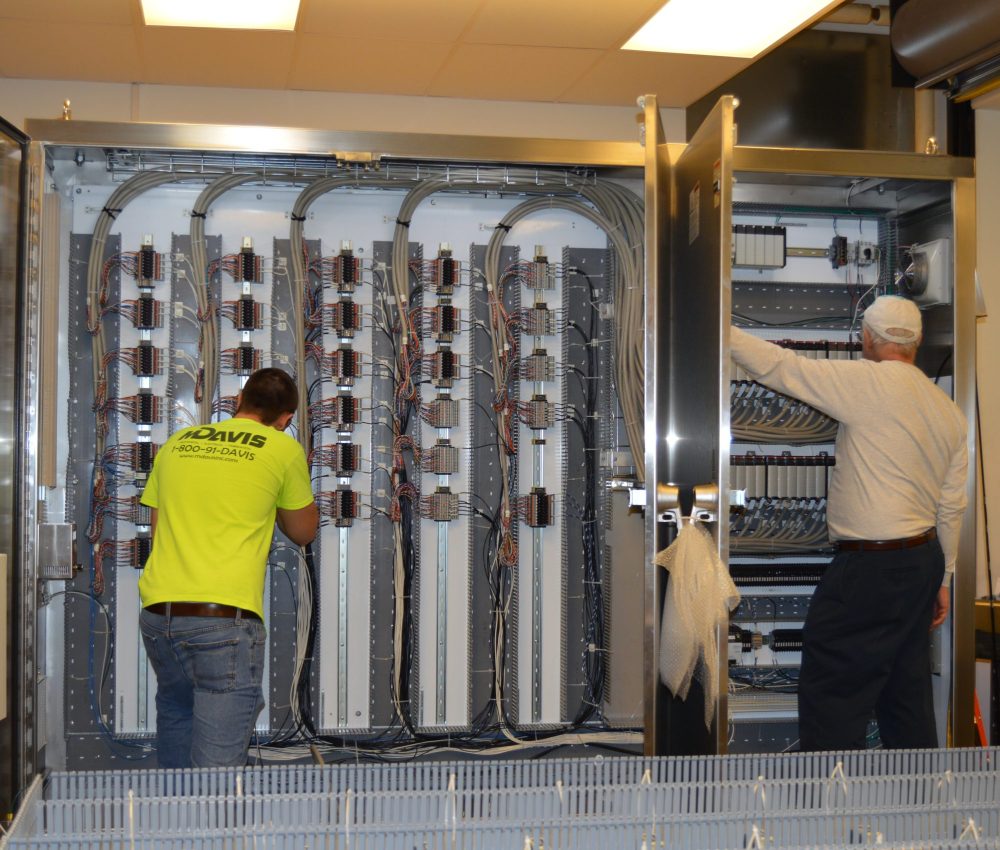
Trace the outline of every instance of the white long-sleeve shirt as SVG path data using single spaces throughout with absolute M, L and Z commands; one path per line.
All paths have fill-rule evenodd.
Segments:
M 839 421 L 836 443 L 836 464 L 832 471 L 828 494 L 827 516 L 830 539 L 890 540 L 915 536 L 936 527 L 946 561 L 945 584 L 950 583 L 955 567 L 959 533 L 966 505 L 967 457 L 967 421 L 953 401 L 916 366 L 900 361 L 811 360 L 733 327 L 731 339 L 732 358 L 758 382 L 807 403 Z

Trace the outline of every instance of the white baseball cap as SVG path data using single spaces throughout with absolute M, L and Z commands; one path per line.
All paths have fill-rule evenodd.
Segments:
M 863 313 L 863 324 L 880 337 L 888 341 L 904 345 L 919 342 L 922 336 L 922 320 L 920 310 L 914 302 L 901 296 L 885 295 L 877 298 Z

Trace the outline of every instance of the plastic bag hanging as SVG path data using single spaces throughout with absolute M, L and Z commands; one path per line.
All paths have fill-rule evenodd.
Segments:
M 739 605 L 740 595 L 719 556 L 711 535 L 695 521 L 683 522 L 679 532 L 671 545 L 655 555 L 655 563 L 667 569 L 669 573 L 660 629 L 659 670 L 661 681 L 675 696 L 686 700 L 693 677 L 698 677 L 705 695 L 705 724 L 710 728 L 718 696 L 719 629 L 728 627 L 729 613 Z

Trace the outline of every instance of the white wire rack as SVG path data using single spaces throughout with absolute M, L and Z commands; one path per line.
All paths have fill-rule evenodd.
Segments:
M 762 848 L 886 846 L 1000 848 L 1000 778 L 997 749 L 970 750 L 891 751 L 663 759 L 616 758 L 564 759 L 541 762 L 471 762 L 329 767 L 290 766 L 208 770 L 57 773 L 33 783 L 3 845 L 13 848 L 208 848 L 369 848 L 373 850 L 451 848 L 522 850 L 529 848 Z

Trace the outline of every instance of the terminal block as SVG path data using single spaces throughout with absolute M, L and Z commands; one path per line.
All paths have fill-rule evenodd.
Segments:
M 238 258 L 238 280 L 242 282 L 260 283 L 262 279 L 262 258 L 254 252 L 251 238 L 245 237 Z
M 261 352 L 248 344 L 244 344 L 237 349 L 236 366 L 236 372 L 241 375 L 249 375 L 260 368 L 261 360 Z
M 428 360 L 430 371 L 430 375 L 433 385 L 441 387 L 451 387 L 454 380 L 458 378 L 459 366 L 459 356 L 448 348 L 442 348 L 430 355 Z
M 520 498 L 519 511 L 522 520 L 530 527 L 539 528 L 554 525 L 554 495 L 547 494 L 543 488 L 533 488 L 529 494 Z
M 130 564 L 133 568 L 140 569 L 144 569 L 152 550 L 152 538 L 150 534 L 140 532 L 134 539 L 130 541 L 129 552 Z
M 350 241 L 344 241 L 340 252 L 334 259 L 331 273 L 332 283 L 336 285 L 340 293 L 345 294 L 352 293 L 360 282 L 361 274 L 361 260 L 354 256 Z
M 344 432 L 352 430 L 355 424 L 360 421 L 360 399 L 345 394 L 336 397 L 334 400 L 335 414 L 335 426 L 338 431 Z
M 151 526 L 151 508 L 141 503 L 139 494 L 116 500 L 114 514 L 117 519 L 129 522 L 138 526 Z
M 430 265 L 430 274 L 427 283 L 428 287 L 440 295 L 449 295 L 453 292 L 458 280 L 460 269 L 460 263 L 453 259 L 450 247 L 446 245 L 442 245 L 439 251 L 438 256 Z
M 837 341 L 824 339 L 816 340 L 805 340 L 784 339 L 770 341 L 775 345 L 792 350 L 803 352 L 812 359 L 824 358 L 831 359 L 853 359 L 851 355 L 862 352 L 862 346 L 861 342 Z
M 774 629 L 769 636 L 769 641 L 770 647 L 774 652 L 787 651 L 792 651 L 797 652 L 802 650 L 802 629 Z
M 136 404 L 136 417 L 134 421 L 139 424 L 152 424 L 159 423 L 162 419 L 162 400 L 148 391 L 140 391 L 137 397 Z
M 320 493 L 317 497 L 317 504 L 321 513 L 326 517 L 333 520 L 336 527 L 349 527 L 353 525 L 353 521 L 359 517 L 360 502 L 358 492 L 347 488 L 339 488 L 335 491 Z
M 431 312 L 431 332 L 439 342 L 451 342 L 455 334 L 459 333 L 460 310 L 449 304 L 442 304 L 433 308 Z
M 553 427 L 555 420 L 555 405 L 544 396 L 535 394 L 528 402 L 523 404 L 520 410 L 521 421 L 531 430 L 541 430 Z
M 149 341 L 140 341 L 139 347 L 130 349 L 122 349 L 120 353 L 123 360 L 130 363 L 134 375 L 138 377 L 151 377 L 162 373 L 162 353 L 160 349 L 154 348 Z
M 532 262 L 528 263 L 524 278 L 524 283 L 528 288 L 536 290 L 550 290 L 556 287 L 556 269 L 549 261 L 542 246 L 536 246 L 535 255 Z
M 820 563 L 778 563 L 768 564 L 752 563 L 750 564 L 730 564 L 730 573 L 737 587 L 756 587 L 760 586 L 777 587 L 812 587 L 818 584 L 828 564 Z
M 360 400 L 347 393 L 325 399 L 310 405 L 310 414 L 316 426 L 334 428 L 339 432 L 346 433 L 353 431 L 355 425 L 360 422 L 361 408 Z
M 422 407 L 421 416 L 432 428 L 454 428 L 459 426 L 459 402 L 451 397 L 440 395 Z
M 250 295 L 245 295 L 236 302 L 232 302 L 234 309 L 232 317 L 235 329 L 239 331 L 252 331 L 263 328 L 262 304 L 258 303 Z
M 846 237 L 842 236 L 835 236 L 832 241 L 828 251 L 828 257 L 834 269 L 838 269 L 848 265 L 849 260 L 848 241 Z
M 154 250 L 151 236 L 146 236 L 138 253 L 136 269 L 136 279 L 139 286 L 145 288 L 151 287 L 155 281 L 163 281 L 162 256 Z
M 262 355 L 260 350 L 256 349 L 249 343 L 242 343 L 239 348 L 226 349 L 221 352 L 223 368 L 229 373 L 244 376 L 248 376 L 261 367 Z
M 435 492 L 427 496 L 422 497 L 420 501 L 420 512 L 422 517 L 439 522 L 449 522 L 457 519 L 459 506 L 458 494 L 452 492 L 446 487 L 439 487 Z
M 162 327 L 162 302 L 155 300 L 147 293 L 141 296 L 135 303 L 135 312 L 133 316 L 133 326 L 140 330 L 151 330 Z
M 730 624 L 728 643 L 740 654 L 758 650 L 762 648 L 764 643 L 764 637 L 761 632 L 757 632 L 742 628 L 735 624 Z
M 157 444 L 150 442 L 138 442 L 132 445 L 132 468 L 138 475 L 143 476 L 147 475 L 151 472 L 154 460 L 159 447 Z
M 525 381 L 536 382 L 542 382 L 553 381 L 555 377 L 555 360 L 543 349 L 535 349 L 532 354 L 524 358 L 521 362 L 520 378 Z
M 549 309 L 545 303 L 536 303 L 533 307 L 527 308 L 521 311 L 520 321 L 522 333 L 529 336 L 538 336 L 551 335 L 555 333 L 555 313 Z
M 355 379 L 361 375 L 361 354 L 346 345 L 324 355 L 324 361 L 325 369 L 327 376 L 336 380 L 338 384 L 345 386 L 353 385 Z
M 421 466 L 427 473 L 442 475 L 452 475 L 459 471 L 460 455 L 458 447 L 454 446 L 447 440 L 438 440 L 433 446 L 423 451 L 421 457 Z
M 157 424 L 163 421 L 163 399 L 153 395 L 149 390 L 141 390 L 137 395 L 121 399 L 119 408 L 129 420 L 137 424 L 148 425 Z
M 353 301 L 344 299 L 327 306 L 325 312 L 326 326 L 342 338 L 353 338 L 356 332 L 361 326 L 361 306 Z
M 360 458 L 360 446 L 352 443 L 335 443 L 335 444 L 317 449 L 314 456 L 316 461 L 332 470 L 337 477 L 350 477 L 358 470 Z

